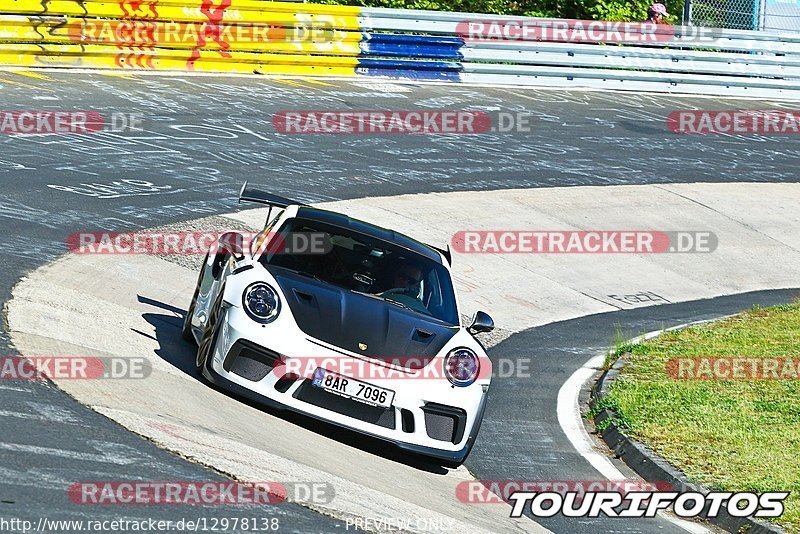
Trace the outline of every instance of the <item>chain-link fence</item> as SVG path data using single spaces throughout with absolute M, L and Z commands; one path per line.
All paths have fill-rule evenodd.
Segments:
M 792 32 L 800 32 L 800 0 L 685 0 L 683 20 L 694 26 L 714 27 L 719 28 Z
M 697 26 L 750 30 L 757 29 L 757 0 L 687 0 L 689 4 L 689 19 L 692 25 Z
M 761 0 L 762 5 L 759 14 L 759 29 L 763 29 L 767 31 L 783 31 L 800 32 L 800 0 Z

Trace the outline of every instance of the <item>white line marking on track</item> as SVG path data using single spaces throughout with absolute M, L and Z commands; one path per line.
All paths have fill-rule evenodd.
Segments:
M 609 480 L 625 480 L 626 478 L 613 464 L 607 456 L 595 450 L 593 442 L 583 424 L 578 402 L 579 393 L 583 384 L 593 376 L 597 368 L 603 364 L 604 356 L 600 355 L 592 358 L 570 376 L 559 390 L 557 401 L 557 413 L 559 423 L 563 431 L 575 449 L 603 476 Z
M 608 457 L 595 449 L 594 442 L 585 429 L 580 411 L 578 399 L 583 384 L 588 381 L 603 364 L 606 355 L 599 355 L 592 358 L 570 376 L 560 388 L 557 399 L 557 414 L 559 423 L 563 431 L 576 451 L 605 478 L 614 481 L 626 479 L 625 475 L 614 465 Z M 659 513 L 660 517 L 693 534 L 710 534 L 712 531 L 702 525 L 666 514 Z M 664 330 L 658 330 L 636 338 L 629 342 L 639 342 L 650 339 L 660 334 Z M 708 321 L 700 321 L 667 329 L 673 330 Z

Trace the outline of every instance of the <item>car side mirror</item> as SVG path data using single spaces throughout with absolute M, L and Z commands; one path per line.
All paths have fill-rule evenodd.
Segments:
M 495 327 L 493 319 L 486 313 L 482 311 L 477 311 L 470 326 L 468 327 L 468 331 L 474 334 L 484 332 L 491 332 Z
M 232 256 L 237 261 L 244 259 L 244 254 L 247 248 L 245 245 L 244 237 L 241 233 L 235 232 L 225 232 L 220 238 L 218 242 L 218 247 L 225 253 Z

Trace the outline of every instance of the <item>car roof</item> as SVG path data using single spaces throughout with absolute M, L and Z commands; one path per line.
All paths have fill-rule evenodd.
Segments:
M 442 258 L 439 251 L 433 247 L 395 231 L 383 228 L 367 222 L 352 218 L 346 215 L 339 213 L 306 206 L 299 206 L 296 217 L 325 223 L 341 227 L 381 240 L 394 244 L 442 264 Z

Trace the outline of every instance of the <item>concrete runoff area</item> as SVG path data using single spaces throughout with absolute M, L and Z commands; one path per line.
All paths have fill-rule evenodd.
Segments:
M 453 522 L 453 532 L 534 532 L 544 530 L 530 519 L 509 520 L 507 505 L 468 505 L 455 499 L 456 484 L 472 478 L 466 469 L 446 470 L 402 462 L 343 438 L 339 432 L 263 411 L 199 383 L 192 372 L 194 349 L 180 339 L 179 326 L 195 283 L 196 273 L 153 256 L 119 255 L 68 255 L 35 271 L 15 287 L 8 309 L 9 330 L 15 347 L 24 355 L 147 356 L 154 369 L 148 380 L 91 380 L 57 381 L 57 385 L 77 400 L 169 450 L 243 480 L 324 480 L 333 483 L 337 496 L 331 503 L 312 507 L 338 518 L 367 517 L 416 517 Z M 322 206 L 401 231 L 440 247 L 462 230 L 617 230 L 712 231 L 719 241 L 715 252 L 660 254 L 454 254 L 454 272 L 462 313 L 487 310 L 500 327 L 514 331 L 589 314 L 759 290 L 795 287 L 800 276 L 800 237 L 795 233 L 800 217 L 800 184 L 676 184 L 668 185 L 584 187 L 461 193 L 438 193 L 332 202 Z M 254 225 L 263 224 L 264 209 L 231 214 L 234 219 Z M 651 299 L 619 298 L 647 294 Z
M 607 254 L 459 254 L 454 252 L 453 269 L 462 313 L 470 315 L 479 308 L 490 313 L 499 327 L 513 331 L 581 316 L 660 303 L 678 302 L 764 289 L 797 287 L 800 255 L 800 186 L 793 184 L 736 184 L 683 184 L 556 188 L 479 192 L 441 193 L 384 197 L 326 203 L 322 206 L 405 233 L 440 248 L 448 244 L 457 232 L 468 230 L 605 230 L 710 231 L 716 235 L 718 247 L 711 253 Z M 231 216 L 252 225 L 262 224 L 267 210 L 248 210 Z

